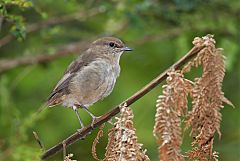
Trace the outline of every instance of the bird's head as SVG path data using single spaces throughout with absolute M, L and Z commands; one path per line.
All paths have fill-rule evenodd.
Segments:
M 113 37 L 104 37 L 99 39 L 98 39 L 92 43 L 90 48 L 95 48 L 93 49 L 98 51 L 98 53 L 99 53 L 113 57 L 120 57 L 121 54 L 126 51 L 132 51 L 132 49 L 124 45 L 124 44 L 120 39 Z

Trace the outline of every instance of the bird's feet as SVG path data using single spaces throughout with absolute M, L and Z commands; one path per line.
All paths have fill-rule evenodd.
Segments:
M 82 133 L 82 132 L 85 127 L 82 127 L 78 129 L 77 130 L 78 133 Z
M 94 128 L 94 125 L 96 122 L 101 116 L 97 117 L 98 116 L 91 115 L 92 117 L 91 127 Z
M 94 129 L 94 124 L 96 123 L 97 119 L 101 118 L 99 117 L 95 117 L 97 116 L 92 115 L 92 121 L 90 126 L 92 126 L 90 127 Z M 77 129 L 78 134 L 79 133 L 82 133 L 83 129 L 84 131 L 85 126 L 82 126 L 82 124 L 80 129 Z
M 101 118 L 101 116 L 96 117 L 95 115 L 94 117 L 92 117 L 91 127 L 94 128 L 95 128 L 94 125 L 95 124 L 97 120 Z M 114 125 L 114 122 L 113 124 L 112 119 L 111 119 L 107 121 L 109 124 Z
M 94 115 L 94 114 L 90 112 L 88 108 L 84 106 L 80 106 L 92 117 L 91 127 L 94 128 L 94 125 L 98 118 L 101 118 Z

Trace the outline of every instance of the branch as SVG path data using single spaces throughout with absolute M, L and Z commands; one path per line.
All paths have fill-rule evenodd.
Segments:
M 0 60 L 0 73 L 4 72 L 17 67 L 19 66 L 23 66 L 36 64 L 45 63 L 52 61 L 60 57 L 67 56 L 73 54 L 78 54 L 85 49 L 90 39 L 86 41 L 77 42 L 69 44 L 59 48 L 57 48 L 55 53 L 51 55 L 41 54 L 39 54 L 35 56 L 31 56 L 19 57 L 12 59 L 4 59 Z M 172 29 L 163 33 L 152 35 L 145 35 L 144 37 L 137 40 L 132 41 L 130 44 L 140 45 L 152 41 L 159 41 L 164 39 L 171 38 L 180 34 L 183 30 L 176 28 Z M 124 26 L 121 28 L 125 28 Z
M 55 53 L 55 54 L 50 55 L 44 54 L 40 54 L 36 56 L 31 56 L 23 57 L 12 59 L 4 59 L 0 60 L 0 73 L 11 69 L 20 66 L 22 66 L 35 64 L 46 63 L 48 62 L 64 56 L 78 53 L 84 50 L 89 42 L 87 41 L 83 41 L 79 42 L 73 43 L 58 48 Z
M 61 150 L 62 150 L 63 146 L 63 142 L 65 143 L 66 147 L 72 144 L 78 140 L 85 138 L 88 134 L 90 134 L 93 129 L 98 127 L 109 120 L 114 116 L 120 112 L 119 106 L 124 103 L 128 104 L 126 105 L 128 106 L 132 104 L 149 92 L 164 80 L 166 79 L 168 71 L 173 68 L 178 70 L 181 66 L 185 64 L 199 52 L 203 47 L 193 47 L 187 54 L 174 64 L 168 69 L 161 74 L 150 82 L 145 86 L 130 97 L 117 106 L 107 113 L 103 115 L 98 119 L 95 122 L 92 127 L 89 125 L 76 132 L 61 142 L 51 148 L 44 153 L 41 158 L 44 160 L 48 159 L 50 157 Z
M 147 35 L 142 38 L 138 40 L 136 40 L 135 39 L 134 44 L 139 45 L 145 44 L 146 42 L 148 43 L 154 41 L 160 41 L 164 39 L 172 38 L 181 34 L 186 30 L 184 29 L 178 28 L 174 28 L 166 31 L 164 31 L 159 34 L 155 34 Z
M 94 16 L 105 11 L 104 9 L 99 8 L 95 8 L 86 13 L 82 12 L 79 11 L 75 13 L 70 15 L 66 15 L 59 17 L 54 17 L 46 20 L 42 20 L 42 21 L 31 24 L 29 24 L 26 28 L 26 33 L 31 33 L 43 28 L 50 26 L 51 26 L 64 23 L 71 21 L 78 20 L 86 20 L 90 17 Z M 0 48 L 5 45 L 9 43 L 16 38 L 12 35 L 10 34 L 0 39 Z

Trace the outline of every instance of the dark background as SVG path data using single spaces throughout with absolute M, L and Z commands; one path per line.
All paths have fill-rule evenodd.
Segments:
M 2 71 L 0 75 L 0 160 L 26 161 L 39 160 L 40 150 L 31 132 L 36 131 L 47 149 L 76 131 L 79 126 L 76 116 L 72 110 L 58 106 L 38 114 L 35 113 L 42 105 L 70 62 L 79 54 L 84 45 L 80 46 L 80 50 L 69 51 L 69 45 L 76 47 L 76 43 L 85 44 L 102 36 L 111 35 L 121 38 L 128 46 L 134 48 L 133 52 L 123 55 L 121 61 L 121 73 L 113 92 L 110 96 L 92 106 L 90 110 L 97 115 L 102 115 L 119 103 L 130 96 L 175 62 L 192 48 L 192 41 L 194 37 L 203 36 L 209 33 L 214 35 L 217 42 L 216 46 L 223 48 L 226 59 L 226 74 L 223 84 L 223 90 L 227 98 L 232 101 L 236 109 L 226 105 L 222 110 L 221 139 L 216 136 L 214 150 L 219 152 L 220 160 L 231 161 L 240 161 L 240 112 L 239 108 L 240 102 L 240 34 L 239 30 L 240 22 L 240 2 L 236 0 L 202 0 L 165 0 L 161 1 L 153 0 L 135 0 L 131 1 L 125 0 L 102 1 L 98 0 L 79 1 L 75 0 L 34 0 L 30 1 L 20 0 L 1 0 L 1 12 L 0 20 L 1 24 L 0 39 L 0 61 L 7 59 L 11 60 L 39 55 L 53 55 L 63 52 L 70 53 L 42 63 L 23 66 L 18 66 L 9 70 Z M 157 145 L 152 133 L 154 124 L 156 98 L 161 92 L 161 85 L 131 106 L 134 111 L 134 121 L 139 141 L 147 149 L 147 153 L 152 161 L 158 161 Z M 74 159 L 84 161 L 94 160 L 91 155 L 91 146 L 97 131 L 96 130 L 84 140 L 79 141 L 67 149 L 67 153 L 74 153 Z M 97 147 L 97 151 L 100 158 L 104 157 L 105 149 L 107 142 L 107 129 L 112 127 L 108 124 L 104 135 Z M 187 131 L 183 136 L 184 142 L 182 148 L 184 153 L 191 147 L 189 134 Z M 85 111 L 79 110 L 85 124 L 90 123 L 90 118 Z M 188 74 L 189 78 L 199 76 L 199 71 L 195 70 Z M 61 160 L 62 152 L 54 156 L 51 160 Z

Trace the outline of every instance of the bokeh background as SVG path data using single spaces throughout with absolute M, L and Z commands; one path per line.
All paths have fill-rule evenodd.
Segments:
M 44 111 L 40 113 L 35 113 L 42 105 L 70 62 L 85 48 L 87 43 L 102 36 L 111 35 L 121 38 L 128 46 L 135 48 L 133 52 L 122 56 L 121 63 L 121 74 L 113 92 L 109 97 L 97 103 L 89 109 L 97 115 L 102 115 L 119 103 L 130 96 L 179 59 L 192 47 L 192 41 L 194 37 L 203 36 L 209 33 L 214 34 L 218 47 L 224 48 L 226 59 L 226 74 L 223 84 L 223 90 L 227 98 L 232 101 L 236 109 L 226 105 L 222 110 L 221 139 L 216 136 L 214 150 L 219 152 L 220 160 L 227 161 L 240 161 L 240 112 L 239 108 L 240 88 L 240 2 L 236 0 L 134 0 L 108 0 L 104 1 L 96 0 L 30 0 L 0 0 L 0 6 L 0 103 L 0 161 L 26 161 L 39 160 L 40 149 L 31 132 L 36 131 L 47 149 L 74 133 L 79 126 L 77 119 L 73 111 L 59 106 Z M 162 84 L 131 106 L 134 111 L 134 121 L 139 141 L 143 145 L 152 161 L 158 161 L 157 145 L 152 134 L 154 123 L 155 109 L 155 100 L 161 92 Z M 94 160 L 91 155 L 91 146 L 97 131 L 96 130 L 84 140 L 79 141 L 67 149 L 67 153 L 74 153 L 74 159 L 84 161 Z M 98 157 L 103 158 L 107 141 L 107 129 L 112 126 L 108 125 L 104 128 L 105 133 L 97 147 Z M 186 131 L 182 148 L 183 152 L 190 148 L 191 139 Z M 85 124 L 90 123 L 90 118 L 86 112 L 79 110 Z M 58 153 L 49 160 L 62 160 L 62 153 Z M 189 78 L 199 76 L 197 70 L 190 73 Z M 42 56 L 41 62 L 34 61 L 37 57 L 39 60 Z M 22 59 L 27 60 L 24 64 Z

